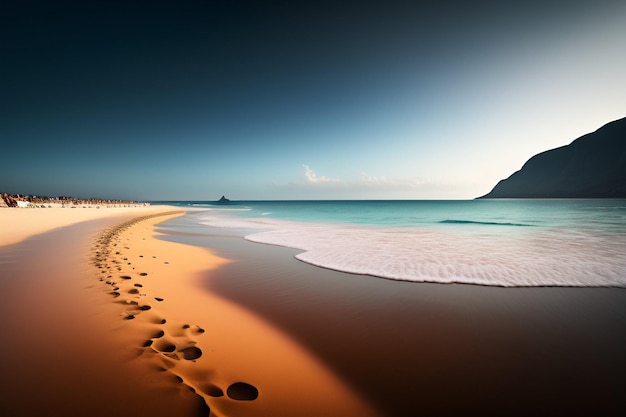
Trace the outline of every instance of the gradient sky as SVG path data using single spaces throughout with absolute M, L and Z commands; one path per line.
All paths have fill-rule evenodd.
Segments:
M 215 200 L 224 194 L 232 199 L 468 199 L 487 193 L 499 180 L 508 176 L 536 153 L 566 144 L 610 121 L 626 116 L 626 3 L 622 1 L 448 1 L 428 5 L 406 1 L 311 1 L 36 1 L 0 1 L 0 192 L 150 200 Z

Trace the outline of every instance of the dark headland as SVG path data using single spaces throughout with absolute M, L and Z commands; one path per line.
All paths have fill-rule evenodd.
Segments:
M 512 174 L 509 178 L 502 180 L 487 194 L 478 198 L 626 198 L 626 117 L 607 124 L 595 131 L 578 138 L 568 145 L 543 152 L 534 156 L 525 163 L 522 169 Z

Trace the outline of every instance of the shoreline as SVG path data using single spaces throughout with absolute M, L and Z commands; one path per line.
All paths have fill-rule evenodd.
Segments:
M 5 370 L 6 385 L 0 396 L 0 410 L 19 417 L 51 413 L 87 413 L 95 417 L 149 415 L 154 417 L 181 416 L 239 416 L 261 417 L 266 415 L 294 417 L 351 415 L 385 417 L 425 414 L 539 415 L 552 408 L 574 414 L 622 415 L 621 393 L 625 387 L 619 371 L 624 365 L 626 315 L 623 290 L 608 288 L 511 288 L 413 283 L 343 273 L 312 266 L 293 258 L 297 250 L 249 242 L 240 237 L 177 233 L 175 225 L 184 219 L 177 207 L 164 206 L 160 212 L 134 212 L 77 223 L 0 248 L 0 333 L 8 337 L 0 347 L 0 355 L 11 360 Z
M 503 205 L 491 202 L 485 207 L 469 202 L 359 202 L 351 204 L 347 202 L 261 202 L 240 206 L 246 211 L 221 211 L 209 207 L 194 217 L 196 223 L 244 235 L 250 241 L 299 249 L 298 259 L 316 266 L 349 273 L 416 282 L 455 283 L 507 287 L 593 287 L 626 288 L 626 259 L 623 255 L 626 242 L 625 205 L 594 200 L 580 203 L 562 202 L 508 202 Z
M 305 346 L 330 369 L 379 409 L 384 416 L 424 415 L 546 415 L 557 409 L 572 415 L 621 415 L 624 409 L 620 393 L 626 389 L 620 370 L 626 365 L 623 356 L 626 340 L 622 330 L 626 323 L 626 294 L 622 288 L 598 287 L 496 287 L 460 284 L 415 283 L 340 272 L 310 265 L 295 258 L 300 250 L 251 242 L 218 229 L 207 229 L 205 233 L 193 233 L 183 217 L 163 224 L 160 228 L 167 233 L 166 239 L 210 248 L 215 254 L 237 260 L 221 267 L 216 277 L 205 277 L 203 284 L 205 290 L 217 294 L 266 319 L 294 340 Z

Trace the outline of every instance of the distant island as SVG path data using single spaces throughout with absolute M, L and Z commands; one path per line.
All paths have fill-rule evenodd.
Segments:
M 607 124 L 595 131 L 578 138 L 568 145 L 543 152 L 534 156 L 525 163 L 521 169 L 506 179 L 502 180 L 487 194 L 478 198 L 626 198 L 626 117 Z
M 219 204 L 229 204 L 231 201 L 223 195 L 216 203 Z

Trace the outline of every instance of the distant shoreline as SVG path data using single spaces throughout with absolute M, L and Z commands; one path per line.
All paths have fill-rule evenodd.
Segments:
M 102 206 L 106 207 L 119 206 L 146 206 L 151 204 L 146 202 L 140 202 L 129 200 L 103 199 L 95 198 L 85 199 L 70 197 L 40 197 L 27 195 L 1 193 L 0 203 L 0 207 L 17 208 L 44 208 L 67 207 L 83 207 Z

